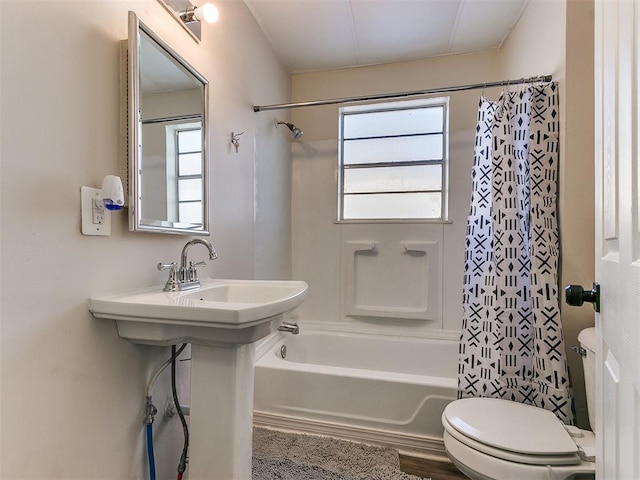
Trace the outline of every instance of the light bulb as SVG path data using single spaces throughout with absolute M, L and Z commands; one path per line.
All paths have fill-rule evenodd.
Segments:
M 201 21 L 205 21 L 208 23 L 212 23 L 216 22 L 219 16 L 218 9 L 214 5 L 210 3 L 206 3 L 201 7 L 197 7 L 194 11 L 194 15 L 197 19 Z

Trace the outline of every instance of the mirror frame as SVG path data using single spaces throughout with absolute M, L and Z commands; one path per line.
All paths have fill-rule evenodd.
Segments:
M 210 235 L 209 226 L 209 153 L 208 130 L 209 98 L 209 82 L 166 43 L 141 21 L 134 12 L 130 10 L 128 19 L 127 94 L 127 173 L 129 196 L 129 231 L 135 231 L 205 236 Z M 143 145 L 141 140 L 142 136 L 141 101 L 140 96 L 139 65 L 140 37 L 142 31 L 176 62 L 203 84 L 202 132 L 203 152 L 202 158 L 203 184 L 202 200 L 203 204 L 203 219 L 201 228 L 194 228 L 193 224 L 178 224 L 166 221 L 166 225 L 154 225 L 142 222 L 141 213 L 141 162 Z

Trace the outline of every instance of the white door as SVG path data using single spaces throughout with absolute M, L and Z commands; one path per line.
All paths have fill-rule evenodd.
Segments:
M 609 480 L 640 480 L 640 187 L 640 3 L 632 0 L 595 0 L 595 110 L 596 224 L 596 281 L 601 284 L 601 314 L 596 316 L 597 344 L 596 402 L 597 478 Z

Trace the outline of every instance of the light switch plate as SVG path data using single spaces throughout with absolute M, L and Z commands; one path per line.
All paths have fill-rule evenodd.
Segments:
M 105 213 L 94 212 L 94 200 L 100 201 L 100 189 L 85 186 L 81 186 L 81 204 L 82 226 L 82 234 L 96 236 L 109 236 L 111 233 L 111 212 L 105 208 L 101 210 Z

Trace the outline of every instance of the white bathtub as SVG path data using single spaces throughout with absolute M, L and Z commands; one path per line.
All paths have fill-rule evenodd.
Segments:
M 299 335 L 288 335 L 260 357 L 256 363 L 255 378 L 254 421 L 256 425 L 327 435 L 390 446 L 404 452 L 428 455 L 444 455 L 442 417 L 443 408 L 457 396 L 457 341 L 445 339 L 418 339 L 367 335 L 301 331 Z M 283 345 L 286 349 L 286 358 L 281 356 Z

